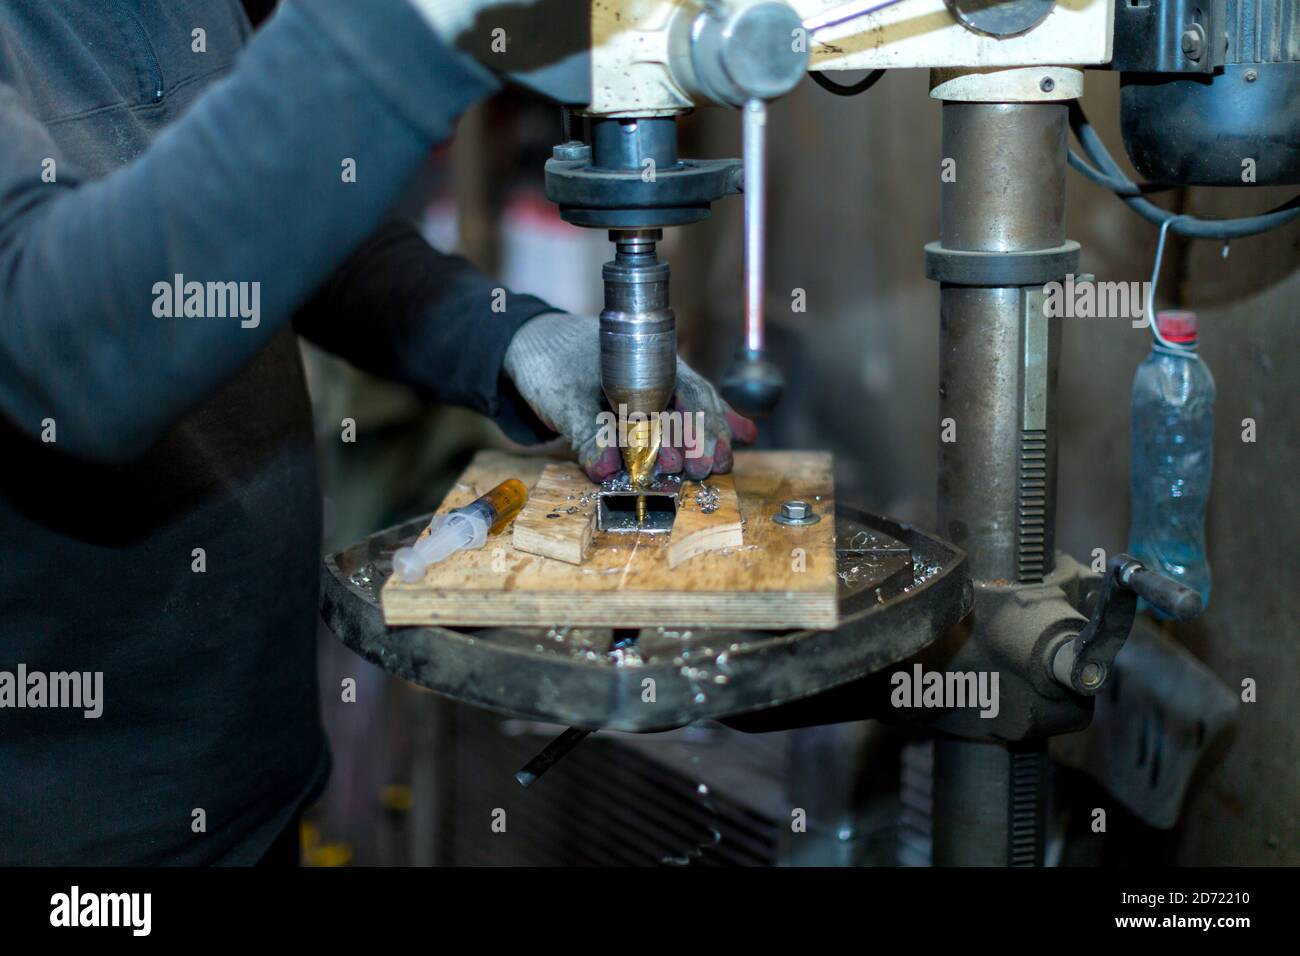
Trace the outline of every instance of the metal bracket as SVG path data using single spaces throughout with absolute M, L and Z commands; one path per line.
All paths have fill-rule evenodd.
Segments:
M 1149 73 L 1186 73 L 1213 74 L 1225 65 L 1227 45 L 1226 0 L 1118 0 L 1115 9 L 1113 57 L 1109 68 L 1126 72 Z

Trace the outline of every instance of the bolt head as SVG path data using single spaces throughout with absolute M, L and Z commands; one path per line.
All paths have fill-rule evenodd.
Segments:
M 783 517 L 793 520 L 802 520 L 806 519 L 811 511 L 811 507 L 806 501 L 798 500 L 790 500 L 783 503 L 782 508 L 782 513 Z
M 1051 76 L 1041 78 L 1039 85 L 1041 91 L 1048 93 L 1053 91 L 1055 87 L 1055 81 Z
M 1182 52 L 1190 59 L 1196 60 L 1200 57 L 1202 45 L 1202 32 L 1198 29 L 1193 29 L 1189 28 L 1182 33 L 1180 40 Z
M 1244 76 L 1246 82 L 1251 83 L 1255 82 L 1258 78 L 1257 70 L 1251 70 L 1247 70 Z
M 810 503 L 804 500 L 793 499 L 783 502 L 779 511 L 771 517 L 778 524 L 789 526 L 804 526 L 814 524 L 821 520 L 821 516 L 816 513 Z
M 1104 669 L 1099 665 L 1095 663 L 1088 663 L 1083 668 L 1080 675 L 1080 679 L 1084 686 L 1090 688 L 1094 688 L 1100 685 L 1104 677 Z

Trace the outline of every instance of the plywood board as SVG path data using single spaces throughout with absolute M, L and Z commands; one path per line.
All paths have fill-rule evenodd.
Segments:
M 587 556 L 595 528 L 596 504 L 594 493 L 596 488 L 575 463 L 554 462 L 546 465 L 537 481 L 530 489 L 528 502 L 513 524 L 512 544 L 516 550 L 580 565 Z
M 669 569 L 674 570 L 686 562 L 708 552 L 743 547 L 742 519 L 733 475 L 720 475 L 711 477 L 701 484 L 688 483 L 682 495 L 665 557 Z
M 618 627 L 669 626 L 779 628 L 836 626 L 837 610 L 831 455 L 822 452 L 737 452 L 733 477 L 743 535 L 741 545 L 700 553 L 670 568 L 668 554 L 674 535 L 616 535 L 594 532 L 586 561 L 580 566 L 515 549 L 509 532 L 490 538 L 483 550 L 459 553 L 429 570 L 422 581 L 407 584 L 391 578 L 382 589 L 385 618 L 390 625 L 541 626 L 561 625 Z M 462 506 L 506 478 L 517 477 L 534 488 L 547 461 L 488 450 L 479 454 L 440 506 L 439 512 Z M 783 500 L 806 498 L 825 519 L 807 527 L 785 527 L 770 520 Z M 688 482 L 683 495 L 689 509 L 699 486 Z

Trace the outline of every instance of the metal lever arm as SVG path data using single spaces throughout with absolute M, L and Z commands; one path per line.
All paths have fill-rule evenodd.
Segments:
M 745 282 L 744 305 L 746 350 L 760 354 L 765 347 L 764 336 L 764 246 L 766 230 L 766 135 L 767 113 L 766 105 L 761 99 L 751 98 L 743 106 L 744 230 L 744 260 Z
M 744 188 L 744 346 L 722 383 L 722 396 L 740 413 L 749 417 L 762 417 L 770 413 L 780 399 L 784 384 L 780 372 L 766 357 L 764 318 L 764 254 L 766 235 L 766 143 L 767 108 L 763 100 L 756 97 L 746 101 L 742 111 Z
M 1200 615 L 1203 609 L 1201 598 L 1197 592 L 1175 581 L 1167 576 L 1150 570 L 1129 555 L 1119 555 L 1116 560 L 1122 559 L 1127 561 L 1120 572 L 1126 586 L 1166 615 L 1181 621 L 1191 620 Z
M 1129 635 L 1136 616 L 1139 596 L 1174 619 L 1189 620 L 1201 614 L 1202 602 L 1198 593 L 1161 574 L 1147 568 L 1131 555 L 1121 554 L 1110 559 L 1104 578 L 1102 590 L 1088 624 L 1073 640 L 1060 648 L 1052 662 L 1052 672 L 1057 681 L 1080 695 L 1093 696 L 1100 691 L 1108 678 L 1113 662 Z

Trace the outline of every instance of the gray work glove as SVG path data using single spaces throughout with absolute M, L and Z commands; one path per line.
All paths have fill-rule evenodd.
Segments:
M 546 312 L 528 321 L 518 330 L 508 347 L 504 361 L 504 369 L 537 417 L 568 440 L 584 470 L 593 481 L 600 482 L 622 470 L 621 454 L 616 444 L 601 445 L 611 430 L 601 428 L 600 413 L 607 410 L 600 383 L 599 322 L 595 317 Z M 659 452 L 658 466 L 661 473 L 682 473 L 695 480 L 732 470 L 732 441 L 748 445 L 758 436 L 755 423 L 735 413 L 708 382 L 679 358 L 673 410 L 690 415 L 702 411 L 702 427 L 694 429 L 690 444 L 666 445 Z

